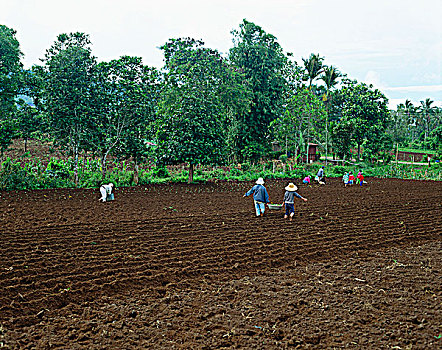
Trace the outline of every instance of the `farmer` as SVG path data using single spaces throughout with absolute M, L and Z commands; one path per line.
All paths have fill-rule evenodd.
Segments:
M 310 175 L 308 175 L 303 179 L 303 183 L 307 185 L 307 184 L 310 185 Z
M 100 188 L 101 197 L 99 200 L 99 201 L 104 202 L 106 202 L 109 195 L 111 195 L 112 191 L 114 186 L 113 183 L 109 183 L 108 185 L 102 185 Z
M 355 181 L 355 178 L 351 171 L 349 173 L 349 179 L 348 183 L 349 185 L 353 185 Z
M 315 179 L 318 183 L 322 185 L 325 184 L 324 166 L 322 166 L 318 171 L 317 175 L 316 175 Z
M 247 193 L 245 193 L 243 197 L 246 197 L 252 194 L 253 194 L 254 203 L 255 205 L 256 215 L 257 217 L 262 216 L 264 215 L 265 207 L 266 204 L 269 203 L 269 197 L 268 193 L 266 189 L 263 185 L 264 185 L 264 179 L 260 177 L 256 182 L 256 186 L 255 184 Z
M 307 201 L 307 199 L 303 197 L 296 192 L 298 188 L 295 184 L 291 183 L 289 183 L 289 184 L 285 189 L 286 191 L 284 195 L 283 206 L 285 203 L 285 207 L 286 211 L 283 219 L 287 219 L 290 215 L 290 220 L 291 222 L 295 212 L 294 207 L 294 201 L 295 197 L 299 198 L 305 201 Z
M 364 181 L 364 177 L 362 173 L 362 171 L 359 172 L 357 177 L 359 181 L 359 185 L 362 186 Z
M 342 180 L 344 184 L 344 185 L 346 188 L 349 183 L 349 173 L 347 172 L 345 172 L 342 178 Z

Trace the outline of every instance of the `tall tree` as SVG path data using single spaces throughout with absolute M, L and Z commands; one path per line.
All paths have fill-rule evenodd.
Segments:
M 407 117 L 408 126 L 409 126 L 411 134 L 411 142 L 415 141 L 416 135 L 416 129 L 418 125 L 418 122 L 416 112 L 416 108 L 409 99 L 406 99 L 403 110 Z
M 432 118 L 435 114 L 435 108 L 431 105 L 435 102 L 428 98 L 424 100 L 426 101 L 420 101 L 421 105 L 417 108 L 417 112 L 424 127 L 424 142 L 426 143 L 428 135 L 430 131 L 430 127 L 432 120 Z
M 19 137 L 23 138 L 24 142 L 24 152 L 27 152 L 27 145 L 28 141 L 33 133 L 37 131 L 41 130 L 41 118 L 39 114 L 37 109 L 33 106 L 28 105 L 24 100 L 19 100 L 19 108 L 16 114 L 16 119 Z
M 17 135 L 17 124 L 15 118 L 17 111 L 16 97 L 21 93 L 23 87 L 22 70 L 22 66 L 21 59 L 23 55 L 20 50 L 20 46 L 16 36 L 16 31 L 3 25 L 0 25 L 0 136 L 1 154 L 3 157 L 3 152 L 8 149 L 13 140 Z
M 304 59 L 305 58 L 301 59 L 303 60 L 304 67 L 306 71 L 309 90 L 310 88 L 311 90 L 313 81 L 320 76 L 320 74 L 324 72 L 323 62 L 324 58 L 319 56 L 319 54 L 315 54 L 311 53 L 309 57 L 310 58 Z
M 325 138 L 326 160 L 326 165 L 328 160 L 328 149 L 329 139 L 328 135 L 329 113 L 329 106 L 331 97 L 330 93 L 331 89 L 335 87 L 339 83 L 338 79 L 343 75 L 333 66 L 324 66 L 324 73 L 321 77 L 326 87 L 327 92 L 323 99 L 326 105 L 327 115 L 325 125 Z
M 344 160 L 352 154 L 350 152 L 351 148 L 353 135 L 354 131 L 354 127 L 353 123 L 348 120 L 343 119 L 335 122 L 331 121 L 331 129 L 332 131 L 331 136 L 333 144 L 333 149 L 340 159 Z
M 16 38 L 16 31 L 3 25 L 0 25 L 0 119 L 5 119 L 12 116 L 16 109 L 15 99 L 23 86 L 22 81 L 22 66 L 21 59 L 23 55 L 20 49 L 19 41 Z
M 306 74 L 305 78 L 308 82 L 308 89 L 316 93 L 317 87 L 312 85 L 313 81 L 318 78 L 323 71 L 323 62 L 324 58 L 319 56 L 319 54 L 312 54 L 306 59 L 303 58 L 303 62 Z M 310 127 L 307 130 L 307 138 L 306 153 L 308 158 L 308 150 L 310 139 L 310 133 L 309 135 Z M 308 124 L 312 123 L 311 122 L 311 116 L 308 116 Z
M 333 102 L 333 113 L 339 116 L 339 120 L 352 123 L 353 131 L 352 137 L 358 148 L 358 160 L 360 157 L 360 147 L 365 140 L 370 140 L 375 141 L 374 136 L 370 132 L 371 128 L 375 125 L 384 131 L 387 126 L 389 121 L 389 111 L 387 106 L 388 99 L 377 89 L 373 90 L 371 85 L 367 85 L 350 79 L 343 79 L 343 87 L 335 92 Z
M 193 172 L 195 164 L 216 164 L 221 162 L 225 155 L 225 133 L 223 127 L 223 121 L 225 114 L 225 109 L 222 98 L 224 65 L 223 60 L 217 51 L 204 47 L 204 43 L 190 38 L 184 39 L 172 39 L 161 47 L 165 57 L 165 83 L 160 105 L 157 138 L 159 163 L 181 163 L 185 162 L 189 164 L 189 183 L 193 181 Z
M 287 59 L 281 47 L 274 36 L 265 32 L 262 28 L 244 19 L 237 30 L 232 31 L 234 38 L 234 46 L 230 51 L 230 61 L 242 71 L 252 94 L 251 99 L 250 111 L 241 115 L 240 124 L 239 147 L 242 151 L 242 158 L 257 160 L 270 149 L 269 134 L 269 126 L 272 121 L 283 113 L 284 92 L 286 88 L 286 81 L 284 77 L 284 69 L 287 63 Z
M 88 141 L 100 155 L 102 170 L 102 179 L 106 174 L 106 161 L 109 154 L 115 149 L 120 155 L 132 156 L 135 163 L 134 179 L 137 183 L 138 173 L 138 164 L 146 147 L 146 141 L 148 126 L 152 124 L 156 100 L 153 94 L 154 90 L 151 85 L 151 78 L 155 79 L 156 70 L 145 67 L 139 57 L 124 56 L 119 59 L 100 63 L 93 68 L 93 105 L 92 109 L 94 116 L 92 120 L 91 135 Z
M 74 157 L 74 180 L 78 185 L 78 158 L 80 150 L 86 147 L 86 142 L 89 134 L 89 128 L 91 124 L 91 103 L 93 99 L 91 95 L 92 76 L 91 71 L 96 64 L 96 58 L 92 56 L 89 37 L 83 33 L 72 33 L 68 34 L 60 34 L 54 44 L 47 51 L 43 60 L 45 64 L 45 85 L 43 93 L 44 105 L 50 129 L 57 143 L 70 149 Z
M 308 135 L 317 142 L 321 143 L 322 122 L 325 120 L 326 114 L 323 103 L 309 90 L 305 88 L 295 93 L 290 100 L 287 100 L 286 111 L 283 115 L 274 120 L 271 124 L 274 129 L 276 139 L 282 144 L 286 144 L 286 152 L 291 151 L 295 151 L 295 159 L 302 149 L 308 149 L 308 140 L 304 135 Z M 310 116 L 315 116 L 312 123 Z

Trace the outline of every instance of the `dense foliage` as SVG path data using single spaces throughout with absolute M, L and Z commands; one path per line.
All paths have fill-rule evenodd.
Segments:
M 227 58 L 193 38 L 170 39 L 161 48 L 164 55 L 164 66 L 158 69 L 144 65 L 140 57 L 125 56 L 108 62 L 101 62 L 93 55 L 92 44 L 87 33 L 60 34 L 44 55 L 42 63 L 26 71 L 21 62 L 22 54 L 13 29 L 0 24 L 0 147 L 3 164 L 1 170 L 6 183 L 15 183 L 24 174 L 13 160 L 3 161 L 4 153 L 16 137 L 26 141 L 34 136 L 49 139 L 67 154 L 69 166 L 62 179 L 54 168 L 66 166 L 54 163 L 38 173 L 20 163 L 26 174 L 35 174 L 23 181 L 25 187 L 71 185 L 78 186 L 93 185 L 112 176 L 112 163 L 130 165 L 133 172 L 124 179 L 134 184 L 146 182 L 146 174 L 158 178 L 151 170 L 153 165 L 160 169 L 173 164 L 187 164 L 188 181 L 193 181 L 199 165 L 261 164 L 271 158 L 292 159 L 298 165 L 306 156 L 310 142 L 319 146 L 319 153 L 352 161 L 352 150 L 357 149 L 356 161 L 387 164 L 393 160 L 395 152 L 401 147 L 422 148 L 433 151 L 440 160 L 442 153 L 442 111 L 428 98 L 417 107 L 407 100 L 394 111 L 388 111 L 386 96 L 372 86 L 349 79 L 318 54 L 312 54 L 299 65 L 290 59 L 292 54 L 284 52 L 276 37 L 254 23 L 245 20 L 232 32 L 233 44 Z M 97 160 L 91 177 L 80 160 L 81 154 L 86 159 Z M 3 185 L 3 188 L 12 188 L 18 185 Z M 44 166 L 34 165 L 31 169 L 39 169 Z

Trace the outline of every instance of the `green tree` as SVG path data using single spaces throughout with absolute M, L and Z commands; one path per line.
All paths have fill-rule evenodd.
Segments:
M 308 82 L 308 88 L 312 90 L 312 85 L 313 81 L 319 77 L 324 70 L 323 63 L 324 58 L 319 56 L 319 54 L 315 54 L 311 53 L 309 57 L 310 58 L 304 59 L 305 58 L 301 59 L 303 60 L 304 67 L 306 71 L 306 78 Z
M 399 144 L 405 144 L 409 136 L 408 118 L 403 109 L 404 105 L 402 104 L 397 106 L 397 110 L 390 110 L 390 122 L 387 131 L 392 137 L 393 141 L 396 145 L 396 147 L 399 147 Z
M 442 126 L 438 126 L 431 131 L 429 135 L 430 143 L 430 148 L 436 151 L 438 155 L 442 155 Z
M 0 158 L 3 158 L 4 152 L 8 149 L 11 144 L 13 139 L 16 138 L 18 130 L 17 129 L 17 124 L 15 119 L 10 118 L 8 119 L 0 120 Z
M 20 46 L 16 36 L 16 31 L 3 25 L 0 25 L 0 143 L 1 155 L 3 158 L 3 152 L 7 150 L 15 137 L 17 137 L 17 124 L 15 119 L 17 111 L 16 97 L 21 93 L 23 88 L 22 67 L 21 59 L 23 55 L 20 50 Z
M 12 117 L 16 110 L 16 106 L 15 99 L 20 92 L 23 86 L 22 71 L 22 66 L 21 59 L 23 55 L 20 49 L 19 41 L 16 38 L 16 31 L 3 25 L 0 25 L 0 119 L 4 119 Z
M 124 77 L 128 72 L 130 64 L 135 62 L 131 62 L 132 57 L 123 57 L 123 58 L 106 62 L 102 62 L 94 66 L 91 70 L 91 96 L 93 100 L 91 108 L 92 117 L 90 121 L 90 135 L 87 141 L 94 151 L 100 155 L 102 174 L 102 180 L 104 180 L 107 169 L 107 158 L 110 153 L 122 140 L 126 131 L 131 123 L 136 111 L 130 110 L 130 96 L 134 86 L 126 84 Z M 141 64 L 141 59 L 135 58 L 137 64 Z M 134 81 L 134 85 L 138 83 Z
M 289 151 L 294 151 L 296 159 L 299 152 L 304 148 L 308 151 L 308 144 L 311 139 L 322 144 L 322 122 L 325 120 L 326 114 L 323 103 L 315 96 L 313 92 L 306 88 L 303 88 L 293 95 L 291 99 L 287 101 L 286 108 L 286 112 L 271 123 L 277 140 L 282 144 L 286 144 L 286 155 Z
M 34 132 L 41 130 L 41 118 L 39 113 L 37 109 L 33 106 L 28 105 L 25 101 L 21 100 L 19 103 L 19 108 L 16 114 L 16 119 L 18 130 L 17 135 L 24 140 L 24 152 L 27 152 L 27 143 L 30 138 Z
M 329 132 L 328 128 L 329 120 L 329 104 L 330 106 L 332 96 L 329 92 L 339 83 L 338 79 L 343 75 L 333 66 L 324 66 L 324 73 L 321 77 L 326 87 L 327 92 L 323 99 L 325 102 L 327 113 L 325 124 L 325 139 L 326 161 L 327 165 L 328 158 Z
M 124 157 L 130 157 L 134 160 L 135 166 L 134 182 L 138 183 L 138 166 L 139 162 L 147 150 L 146 140 L 149 128 L 153 124 L 157 101 L 155 80 L 157 79 L 157 70 L 142 65 L 142 59 L 138 57 L 124 56 L 119 59 L 101 63 L 93 68 L 93 94 L 94 103 L 92 108 L 94 116 L 91 131 L 91 136 L 88 141 L 100 155 L 102 168 L 102 178 L 106 176 L 106 161 L 109 154 L 113 151 Z
M 431 105 L 435 102 L 428 98 L 424 101 L 420 101 L 421 105 L 417 108 L 417 113 L 421 120 L 424 127 L 424 143 L 426 143 L 429 132 L 430 134 L 430 129 L 432 124 L 433 118 L 435 114 L 435 108 Z
M 225 116 L 225 108 L 222 97 L 223 85 L 223 73 L 224 67 L 223 60 L 217 51 L 204 47 L 202 42 L 187 37 L 187 39 L 172 39 L 161 47 L 165 57 L 165 82 L 160 105 L 157 136 L 158 150 L 158 159 L 160 163 L 181 163 L 185 162 L 189 164 L 189 183 L 193 181 L 194 164 L 216 164 L 221 162 L 225 155 L 225 132 L 223 128 L 223 120 Z
M 358 161 L 360 157 L 360 147 L 365 140 L 376 142 L 375 137 L 370 132 L 375 125 L 383 130 L 388 126 L 389 118 L 389 111 L 387 107 L 387 98 L 377 89 L 373 90 L 371 86 L 348 79 L 344 79 L 342 88 L 335 93 L 332 104 L 333 113 L 339 116 L 339 119 L 351 123 L 353 127 L 352 137 L 358 148 Z
M 241 70 L 251 91 L 251 101 L 250 110 L 240 116 L 240 134 L 238 138 L 238 143 L 242 158 L 257 160 L 270 149 L 269 134 L 269 127 L 271 122 L 283 113 L 284 92 L 286 88 L 286 81 L 284 77 L 284 70 L 287 63 L 287 59 L 281 47 L 274 36 L 265 32 L 262 28 L 244 19 L 237 30 L 232 31 L 234 38 L 234 46 L 230 51 L 230 61 Z
M 351 156 L 350 152 L 352 143 L 352 138 L 354 131 L 354 124 L 347 120 L 340 120 L 342 121 L 331 122 L 331 128 L 332 132 L 331 135 L 333 146 L 334 151 L 338 156 L 341 159 L 345 161 L 347 157 Z
M 369 140 L 367 139 L 364 144 L 364 158 L 371 160 L 373 162 L 378 160 L 382 160 L 384 164 L 385 163 L 391 162 L 392 156 L 391 154 L 393 149 L 393 136 L 389 133 L 382 127 L 379 125 L 374 125 L 370 131 L 371 136 Z
M 411 142 L 415 141 L 416 135 L 417 120 L 416 113 L 416 108 L 409 99 L 406 99 L 403 109 L 403 110 L 407 117 L 407 122 L 410 129 L 411 137 Z
M 56 142 L 70 150 L 74 157 L 74 179 L 76 186 L 78 182 L 78 158 L 80 150 L 85 148 L 90 134 L 91 117 L 91 104 L 94 100 L 91 95 L 92 77 L 91 71 L 96 64 L 96 59 L 91 55 L 90 41 L 88 35 L 81 33 L 71 33 L 69 34 L 61 34 L 46 53 L 43 61 L 45 65 L 43 74 L 45 83 L 42 95 L 49 128 Z

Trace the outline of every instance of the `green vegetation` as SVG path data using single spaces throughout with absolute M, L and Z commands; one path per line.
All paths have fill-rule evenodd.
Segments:
M 134 168 L 127 163 L 111 161 L 104 181 L 102 177 L 100 160 L 88 161 L 80 161 L 78 168 L 79 181 L 76 185 L 73 179 L 75 165 L 72 160 L 61 160 L 52 158 L 47 165 L 43 164 L 39 158 L 24 158 L 17 160 L 7 159 L 1 164 L 0 177 L 0 190 L 12 190 L 85 187 L 84 188 L 98 187 L 104 182 L 111 182 L 118 186 L 134 186 Z M 300 183 L 305 176 L 310 175 L 313 179 L 322 164 L 317 163 L 287 167 L 285 171 L 281 165 L 274 171 L 272 161 L 254 166 L 248 163 L 241 164 L 241 169 L 237 167 L 199 166 L 194 171 L 193 182 L 240 181 L 251 181 L 261 177 L 268 179 L 290 179 Z M 352 166 L 326 166 L 325 171 L 327 177 L 341 177 L 345 171 L 353 171 L 354 174 L 363 169 L 365 177 L 414 179 L 421 180 L 441 180 L 442 167 L 439 163 L 435 163 L 430 167 L 417 164 L 398 164 L 376 165 L 362 163 Z M 160 166 L 140 170 L 138 185 L 144 185 L 152 183 L 183 182 L 187 181 L 189 175 L 188 171 L 181 166 L 166 167 Z
M 420 149 L 405 147 L 399 147 L 398 149 L 399 151 L 408 152 L 419 153 L 432 154 L 436 154 L 436 150 Z
M 313 165 L 304 165 L 310 143 L 318 144 L 318 152 L 327 156 L 331 153 L 346 162 L 352 149 L 357 149 L 357 162 L 363 161 L 375 176 L 403 176 L 400 165 L 392 165 L 397 147 L 431 150 L 435 159 L 442 159 L 442 111 L 428 98 L 415 107 L 408 99 L 394 111 L 388 111 L 386 96 L 372 86 L 350 79 L 318 54 L 312 54 L 300 64 L 292 60 L 292 54 L 284 52 L 276 37 L 254 23 L 244 20 L 232 31 L 233 45 L 226 57 L 194 38 L 173 38 L 160 47 L 164 55 L 164 66 L 159 69 L 144 65 L 140 57 L 125 56 L 103 63 L 93 55 L 93 46 L 86 33 L 61 33 L 45 54 L 41 64 L 28 70 L 23 68 L 20 46 L 13 29 L 0 24 L 0 189 L 97 186 L 106 180 L 122 185 L 143 184 L 155 181 L 204 181 L 212 179 L 249 180 L 259 175 L 267 177 L 299 177 L 310 172 Z M 48 139 L 67 156 L 67 160 L 52 159 L 47 165 L 36 159 L 5 159 L 4 155 L 15 138 L 26 141 L 34 137 Z M 273 171 L 272 158 L 287 162 L 287 158 L 295 160 L 281 171 Z M 438 178 L 436 163 L 424 176 L 417 172 L 417 178 Z M 176 164 L 185 164 L 187 169 L 174 172 L 169 170 Z M 329 169 L 330 174 L 342 172 L 338 167 Z M 91 159 L 85 163 L 80 158 L 84 153 Z M 241 171 L 230 166 L 242 163 Z

